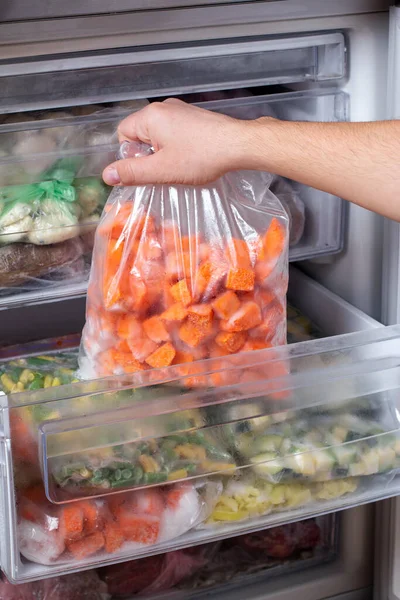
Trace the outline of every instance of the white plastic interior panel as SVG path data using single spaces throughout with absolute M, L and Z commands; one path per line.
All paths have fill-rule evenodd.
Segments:
M 203 103 L 202 107 L 242 119 L 254 119 L 266 116 L 273 116 L 284 120 L 315 121 L 343 121 L 348 119 L 348 99 L 346 95 L 335 90 L 326 90 L 318 92 L 311 92 L 263 96 Z M 303 234 L 298 243 L 290 249 L 290 260 L 297 261 L 340 252 L 343 248 L 344 230 L 344 204 L 342 200 L 332 195 L 321 192 L 315 189 L 292 182 L 291 185 L 305 206 L 305 225 Z M 295 218 L 291 227 L 296 227 Z M 272 183 L 271 190 L 275 191 Z
M 140 48 L 103 53 L 71 55 L 58 57 L 36 57 L 27 62 L 22 61 L 0 62 L 0 109 L 3 113 L 128 99 L 181 94 L 202 91 L 310 81 L 337 81 L 345 76 L 345 41 L 342 33 L 332 33 L 325 35 L 311 35 L 244 39 L 236 42 L 198 43 L 144 49 Z

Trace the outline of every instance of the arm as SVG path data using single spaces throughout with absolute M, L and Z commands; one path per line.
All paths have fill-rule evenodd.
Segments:
M 157 150 L 153 156 L 119 161 L 106 169 L 103 175 L 106 183 L 127 185 L 153 183 L 203 184 L 213 180 L 230 170 L 245 169 L 265 170 L 300 182 L 331 193 L 400 222 L 400 121 L 365 123 L 317 123 L 280 121 L 272 118 L 264 118 L 253 121 L 241 121 L 193 107 L 173 99 L 161 104 L 154 104 L 130 116 L 121 123 L 119 130 L 120 139 L 139 140 L 150 144 Z

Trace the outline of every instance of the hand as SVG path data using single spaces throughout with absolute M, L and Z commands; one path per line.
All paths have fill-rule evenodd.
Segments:
M 152 156 L 120 160 L 110 165 L 104 170 L 103 177 L 105 182 L 110 185 L 136 185 L 162 183 L 198 185 L 213 181 L 228 171 L 252 167 L 247 161 L 251 144 L 247 131 L 253 127 L 252 122 L 238 120 L 189 105 L 174 98 L 161 103 L 154 103 L 131 115 L 121 122 L 118 131 L 120 143 L 125 140 L 145 142 L 154 148 L 155 152 Z

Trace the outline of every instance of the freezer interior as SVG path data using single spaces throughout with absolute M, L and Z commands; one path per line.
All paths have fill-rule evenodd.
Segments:
M 66 56 L 32 57 L 27 64 L 22 60 L 8 61 L 2 66 L 1 81 L 5 90 L 1 104 L 0 148 L 0 309 L 25 306 L 60 299 L 82 297 L 86 291 L 95 231 L 109 190 L 101 181 L 101 172 L 108 163 L 114 160 L 118 147 L 115 133 L 117 124 L 124 116 L 150 102 L 170 95 L 201 100 L 219 99 L 204 106 L 242 118 L 260 117 L 274 114 L 285 119 L 342 121 L 348 118 L 348 97 L 340 88 L 347 75 L 346 40 L 340 31 L 313 35 L 267 36 L 234 41 L 218 40 L 212 43 L 198 42 Z M 279 199 L 287 211 L 291 222 L 290 261 L 339 253 L 343 247 L 345 217 L 342 200 L 334 197 L 268 174 L 264 183 Z M 306 84 L 308 91 L 289 91 L 297 84 Z
M 66 576 L 22 584 L 25 595 L 39 597 L 43 594 L 63 594 L 64 600 L 71 600 L 75 597 L 89 597 L 94 600 L 102 599 L 106 593 L 110 599 L 151 597 L 178 600 L 183 597 L 196 599 L 206 597 L 212 589 L 214 594 L 228 594 L 233 591 L 237 592 L 249 585 L 266 584 L 272 580 L 332 563 L 338 556 L 341 524 L 339 515 L 333 514 L 215 542 L 114 565 L 96 570 L 75 573 Z M 0 593 L 7 599 L 12 592 L 11 585 L 4 576 L 0 582 Z
M 398 493 L 398 460 L 399 431 L 397 405 L 398 375 L 398 327 L 384 329 L 361 314 L 353 314 L 352 327 L 371 331 L 260 351 L 228 357 L 223 366 L 214 360 L 206 360 L 195 374 L 179 375 L 172 368 L 86 382 L 75 381 L 73 340 L 66 341 L 58 352 L 35 346 L 31 356 L 5 348 L 1 380 L 8 394 L 3 396 L 3 506 L 5 517 L 1 566 L 12 581 L 20 582 L 151 555 L 234 536 L 352 506 Z M 293 308 L 289 331 L 311 338 L 311 325 Z M 338 299 L 338 313 L 354 310 Z M 217 374 L 220 378 L 220 386 L 207 387 Z M 308 279 L 299 273 L 298 278 L 306 289 Z M 323 384 L 319 375 L 324 370 Z

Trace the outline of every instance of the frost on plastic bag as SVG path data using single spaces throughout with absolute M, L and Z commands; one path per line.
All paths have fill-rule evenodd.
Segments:
M 86 323 L 82 338 L 81 373 L 83 377 L 105 376 L 181 364 L 181 376 L 196 374 L 194 363 L 198 359 L 223 357 L 228 354 L 265 348 L 286 343 L 286 296 L 288 273 L 288 248 L 289 234 L 288 219 L 279 201 L 265 186 L 265 177 L 253 172 L 229 173 L 208 187 L 156 186 L 116 188 L 108 200 L 97 232 L 88 293 Z M 143 146 L 135 150 L 129 147 L 130 155 L 143 155 Z
M 112 495 L 105 498 L 93 500 L 89 499 L 62 505 L 56 505 L 49 502 L 41 485 L 21 490 L 18 506 L 18 543 L 21 554 L 29 560 L 46 565 L 57 563 L 81 562 L 92 557 L 116 555 L 122 553 L 134 553 L 152 545 L 164 542 L 178 537 L 208 518 L 222 489 L 218 482 L 205 482 L 196 486 L 189 483 Z

